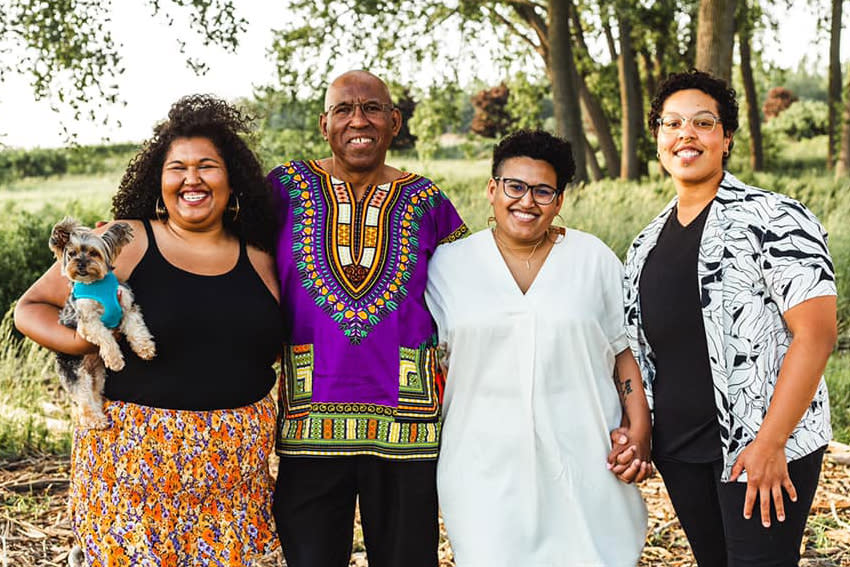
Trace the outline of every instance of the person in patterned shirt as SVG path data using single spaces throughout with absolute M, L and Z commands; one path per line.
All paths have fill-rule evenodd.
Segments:
M 824 450 L 831 436 L 827 390 L 822 374 L 837 337 L 834 270 L 822 226 L 810 211 L 794 199 L 744 184 L 724 170 L 738 125 L 736 94 L 725 82 L 700 71 L 673 74 L 661 84 L 651 106 L 648 123 L 656 139 L 659 161 L 672 178 L 677 197 L 637 236 L 627 255 L 624 289 L 627 335 L 641 369 L 653 416 L 652 453 L 699 565 L 797 566 L 803 532 L 817 484 Z
M 435 473 L 440 434 L 440 412 L 444 378 L 439 364 L 435 326 L 424 300 L 428 261 L 438 245 L 460 238 L 468 231 L 449 199 L 430 179 L 389 166 L 385 161 L 389 145 L 403 123 L 384 82 L 367 71 L 350 71 L 336 78 L 328 87 L 319 125 L 333 155 L 324 159 L 288 162 L 273 169 L 268 177 L 279 200 L 279 232 L 277 258 L 285 336 L 276 449 L 281 456 L 273 509 L 289 567 L 348 566 L 350 558 L 355 501 L 359 507 L 370 566 L 437 567 L 438 519 Z

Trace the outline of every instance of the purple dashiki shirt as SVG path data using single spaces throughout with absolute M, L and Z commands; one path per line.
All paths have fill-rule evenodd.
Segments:
M 344 455 L 367 454 L 396 459 L 428 459 L 437 457 L 443 378 L 436 352 L 436 329 L 424 301 L 428 261 L 439 244 L 463 237 L 468 231 L 450 201 L 432 181 L 409 172 L 391 183 L 368 187 L 362 200 L 356 201 L 350 185 L 331 176 L 314 161 L 292 161 L 274 169 L 268 177 L 280 199 L 281 228 L 276 259 L 281 287 L 281 309 L 286 331 L 277 443 L 277 453 L 289 455 Z

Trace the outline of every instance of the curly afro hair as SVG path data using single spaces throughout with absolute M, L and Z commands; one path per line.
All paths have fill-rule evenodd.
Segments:
M 153 136 L 144 143 L 142 149 L 130 162 L 112 202 L 112 212 L 115 219 L 156 219 L 156 201 L 161 195 L 161 174 L 167 152 L 175 138 L 202 137 L 210 140 L 224 159 L 228 174 L 228 182 L 239 203 L 239 212 L 235 221 L 226 213 L 223 220 L 225 229 L 250 244 L 273 254 L 276 228 L 271 189 L 266 180 L 263 169 L 256 156 L 239 134 L 249 135 L 251 119 L 234 106 L 213 96 L 197 94 L 181 98 L 171 107 L 166 120 L 155 127 Z
M 658 121 L 667 98 L 678 91 L 692 89 L 700 90 L 714 99 L 718 107 L 720 121 L 725 137 L 733 134 L 739 128 L 738 115 L 738 107 L 736 91 L 727 85 L 725 81 L 705 72 L 693 68 L 688 71 L 669 74 L 665 80 L 660 84 L 652 101 L 648 117 L 648 125 L 654 137 L 657 137 L 659 125 Z M 730 153 L 734 144 L 734 140 L 729 146 Z M 728 158 L 728 154 L 724 159 L 724 165 Z
M 493 152 L 492 171 L 493 178 L 499 176 L 502 165 L 506 160 L 516 157 L 527 157 L 532 159 L 544 161 L 550 164 L 556 172 L 558 193 L 562 193 L 575 174 L 575 166 L 570 143 L 564 139 L 553 135 L 543 130 L 518 130 L 503 138 L 495 147 Z

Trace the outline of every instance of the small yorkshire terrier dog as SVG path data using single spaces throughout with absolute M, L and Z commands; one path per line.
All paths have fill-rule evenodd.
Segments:
M 102 407 L 106 368 L 117 372 L 124 367 L 124 359 L 112 330 L 117 328 L 126 338 L 133 351 L 141 358 L 147 360 L 155 357 L 155 346 L 152 336 L 144 322 L 139 307 L 134 304 L 131 290 L 124 284 L 119 283 L 112 270 L 114 261 L 122 249 L 132 238 L 132 230 L 128 223 L 116 222 L 100 235 L 71 218 L 66 218 L 54 226 L 48 243 L 60 264 L 62 272 L 71 282 L 72 291 L 60 314 L 60 323 L 74 329 L 81 337 L 99 347 L 99 352 L 80 356 L 57 353 L 57 368 L 63 387 L 67 390 L 77 406 L 79 426 L 86 428 L 103 429 L 109 424 Z

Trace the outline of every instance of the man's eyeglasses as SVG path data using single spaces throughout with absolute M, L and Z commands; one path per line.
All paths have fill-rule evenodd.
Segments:
M 701 133 L 710 133 L 714 131 L 718 122 L 721 122 L 720 118 L 709 112 L 702 112 L 690 117 L 686 117 L 676 113 L 667 114 L 657 119 L 657 121 L 662 131 L 669 134 L 676 133 L 682 130 L 689 121 L 694 130 Z
M 522 180 L 510 178 L 498 177 L 492 177 L 497 182 L 501 181 L 504 193 L 508 197 L 512 199 L 521 199 L 530 189 L 533 201 L 539 205 L 547 205 L 553 202 L 559 193 L 556 189 L 546 184 L 530 185 Z
M 342 102 L 330 105 L 325 113 L 335 118 L 344 119 L 353 117 L 358 106 L 367 119 L 383 117 L 384 113 L 390 112 L 395 108 L 393 104 L 374 101 L 367 101 L 363 102 Z

